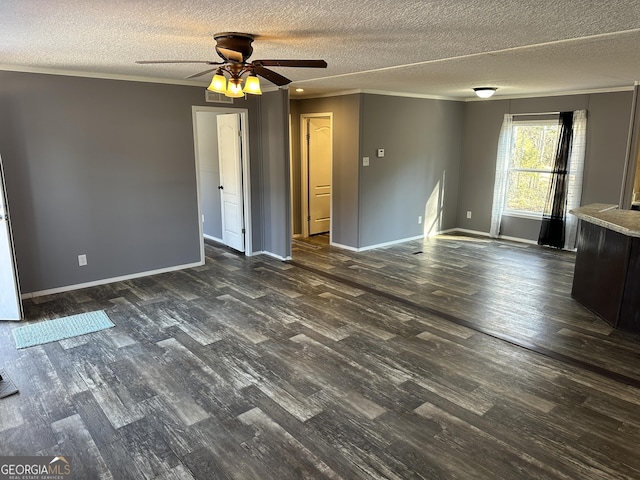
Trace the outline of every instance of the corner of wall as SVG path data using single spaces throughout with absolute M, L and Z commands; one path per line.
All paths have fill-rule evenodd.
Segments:
M 362 246 L 361 231 L 361 219 L 362 189 L 361 185 L 362 171 L 361 159 L 363 155 L 364 148 L 363 143 L 364 121 L 365 117 L 364 114 L 365 94 L 361 93 L 358 96 L 358 136 L 357 169 L 357 180 L 358 190 L 356 210 L 357 215 L 356 230 L 356 243 L 355 248 L 358 249 Z

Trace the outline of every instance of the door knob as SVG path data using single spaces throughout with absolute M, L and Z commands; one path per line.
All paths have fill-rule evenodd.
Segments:
M 219 186 L 218 187 L 219 190 L 223 190 L 223 186 L 221 185 Z

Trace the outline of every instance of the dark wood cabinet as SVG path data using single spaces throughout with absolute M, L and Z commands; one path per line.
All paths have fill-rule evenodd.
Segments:
M 572 296 L 581 303 L 604 319 L 614 327 L 627 331 L 640 332 L 640 238 L 626 235 L 603 226 L 582 220 L 578 241 L 578 250 L 576 259 L 572 291 Z

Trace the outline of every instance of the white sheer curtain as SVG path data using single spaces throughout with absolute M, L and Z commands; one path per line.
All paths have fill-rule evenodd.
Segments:
M 567 212 L 565 222 L 565 249 L 573 249 L 576 245 L 576 241 L 578 222 L 578 218 L 568 212 L 580 206 L 582 189 L 586 141 L 586 130 L 587 114 L 586 110 L 576 110 L 573 114 L 573 131 L 571 151 L 569 162 L 569 180 L 567 196 Z
M 508 174 L 509 158 L 511 153 L 512 135 L 513 115 L 505 113 L 499 139 L 496 164 L 496 168 L 490 231 L 490 237 L 496 238 L 499 236 L 500 226 L 504 203 Z

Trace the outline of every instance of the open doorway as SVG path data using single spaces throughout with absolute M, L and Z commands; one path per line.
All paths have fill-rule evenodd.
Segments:
M 300 115 L 301 127 L 301 200 L 302 232 L 304 238 L 313 235 L 331 233 L 332 194 L 333 118 L 332 113 L 316 113 Z
M 208 239 L 228 246 L 247 255 L 252 255 L 251 228 L 249 155 L 248 148 L 248 111 L 244 109 L 194 106 L 192 110 L 194 129 L 194 142 L 198 176 L 198 204 L 201 221 L 202 256 L 204 260 L 204 240 Z

